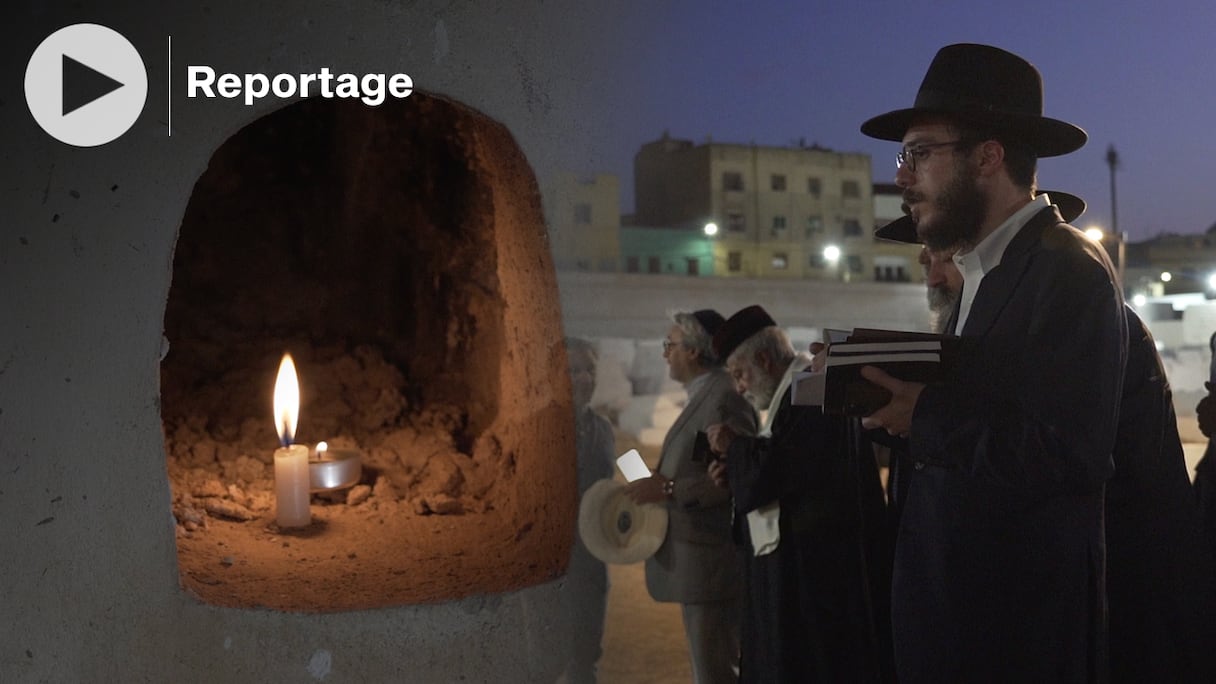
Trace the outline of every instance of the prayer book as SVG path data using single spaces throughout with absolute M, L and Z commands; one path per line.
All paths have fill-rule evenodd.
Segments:
M 821 406 L 825 413 L 855 416 L 865 416 L 890 402 L 890 392 L 862 378 L 860 371 L 863 366 L 874 366 L 901 380 L 929 383 L 939 380 L 952 358 L 956 337 L 929 333 L 858 328 L 844 336 L 837 330 L 831 331 L 824 370 L 818 372 L 806 371 L 795 374 L 792 380 L 792 405 Z

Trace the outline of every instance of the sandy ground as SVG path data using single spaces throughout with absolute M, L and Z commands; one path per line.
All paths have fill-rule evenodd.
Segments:
M 602 654 L 598 670 L 600 684 L 657 684 L 673 682 L 690 682 L 692 678 L 679 604 L 659 603 L 650 598 L 645 585 L 644 563 L 626 565 L 609 565 L 609 589 Z M 637 448 L 650 468 L 657 467 L 659 447 L 642 445 L 618 430 L 616 438 L 617 453 L 622 453 L 631 448 Z
M 691 681 L 691 668 L 678 604 L 655 603 L 646 592 L 643 563 L 628 565 L 614 565 L 609 568 L 610 585 L 602 655 L 599 666 L 599 683 L 604 684 L 654 684 Z

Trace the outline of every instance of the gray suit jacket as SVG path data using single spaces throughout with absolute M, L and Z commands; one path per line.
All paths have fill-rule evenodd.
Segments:
M 756 429 L 756 415 L 750 404 L 734 391 L 733 383 L 725 371 L 719 368 L 710 371 L 706 383 L 684 408 L 664 440 L 658 471 L 675 482 L 674 499 L 666 502 L 669 520 L 665 542 L 646 563 L 647 587 L 653 600 L 666 602 L 695 603 L 730 599 L 740 594 L 741 568 L 738 552 L 731 535 L 731 507 L 729 491 L 715 486 L 707 473 L 707 464 L 692 462 L 696 433 L 715 423 L 726 423 L 739 434 L 752 435 Z

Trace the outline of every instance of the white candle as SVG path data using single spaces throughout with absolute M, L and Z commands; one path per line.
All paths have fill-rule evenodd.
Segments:
M 289 354 L 285 354 L 281 362 L 275 385 L 273 407 L 276 426 L 282 446 L 274 452 L 275 491 L 276 499 L 276 522 L 280 528 L 308 526 L 311 520 L 309 507 L 310 493 L 309 448 L 303 445 L 291 444 L 298 420 L 300 398 L 298 380 L 293 362 Z
M 276 521 L 279 527 L 283 528 L 308 526 L 311 521 L 309 505 L 310 491 L 309 450 L 305 445 L 294 444 L 275 450 L 274 456 L 275 491 L 276 495 Z

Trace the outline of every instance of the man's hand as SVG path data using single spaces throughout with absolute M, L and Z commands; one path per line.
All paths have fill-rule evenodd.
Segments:
M 728 469 L 725 460 L 718 459 L 710 463 L 708 469 L 708 473 L 715 485 L 726 490 L 729 486 L 728 475 Z
M 667 498 L 664 489 L 667 481 L 666 477 L 657 472 L 648 477 L 626 484 L 625 492 L 635 503 L 642 504 L 664 502 Z
M 821 342 L 813 342 L 810 346 L 810 351 L 812 355 L 812 362 L 809 370 L 815 372 L 822 372 L 826 363 L 828 349 L 828 345 Z
M 719 455 L 725 454 L 733 441 L 736 435 L 732 428 L 725 424 L 714 424 L 706 427 L 706 433 L 711 451 Z
M 862 426 L 867 429 L 883 428 L 893 436 L 906 437 L 910 432 L 913 413 L 920 394 L 926 385 L 919 383 L 902 381 L 893 377 L 876 367 L 866 366 L 861 369 L 861 376 L 868 381 L 885 388 L 892 393 L 892 398 L 888 404 L 862 419 Z
M 1199 428 L 1205 437 L 1212 438 L 1216 433 L 1216 399 L 1210 394 L 1201 399 L 1196 407 L 1196 411 Z M 1205 388 L 1211 392 L 1212 388 L 1210 382 L 1205 382 Z

